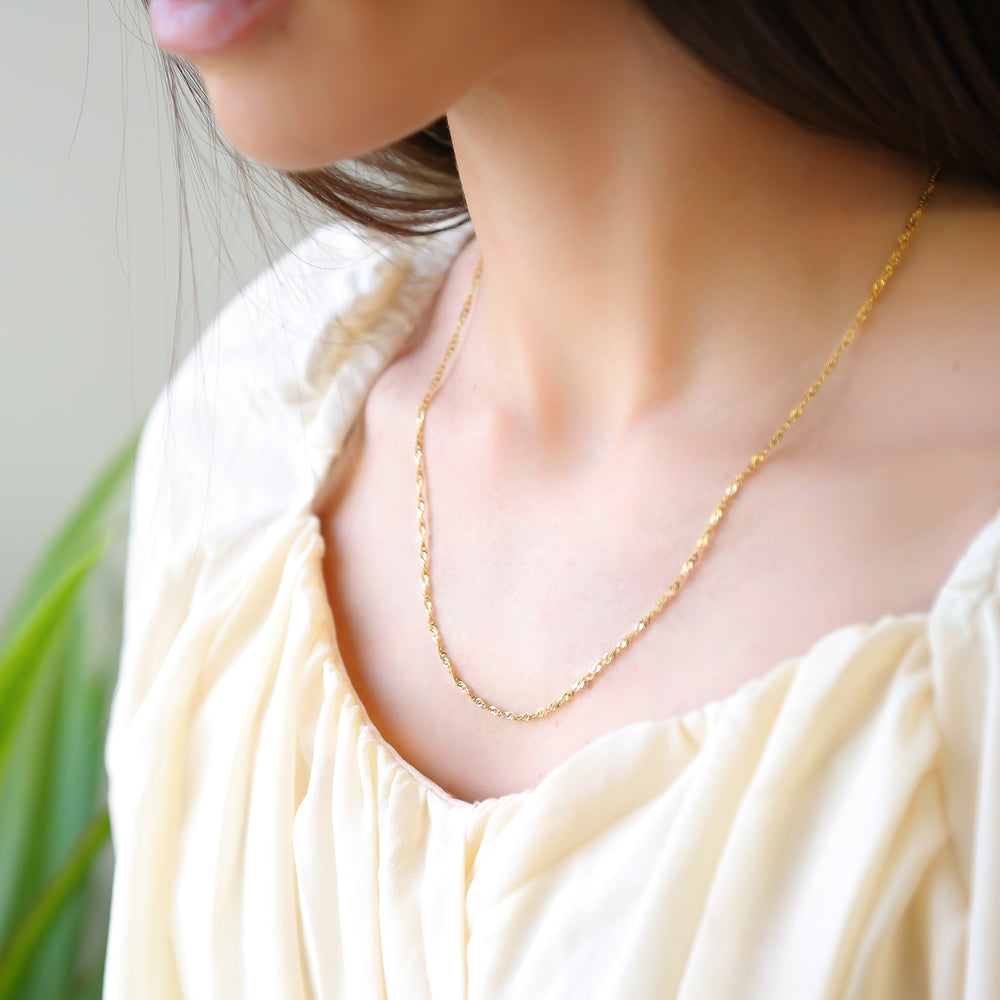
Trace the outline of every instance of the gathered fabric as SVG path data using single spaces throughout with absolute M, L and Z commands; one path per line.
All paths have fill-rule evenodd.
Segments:
M 315 502 L 371 385 L 424 315 L 471 228 L 467 225 L 407 242 L 365 237 L 345 223 L 321 229 L 257 279 L 223 310 L 156 401 L 142 433 L 133 486 L 124 599 L 124 640 L 105 751 L 115 864 L 104 1000 L 301 1000 L 603 998 L 702 1000 L 988 1000 L 1000 996 L 1000 513 L 980 530 L 926 611 L 840 628 L 728 696 L 680 716 L 624 725 L 576 751 L 532 789 L 472 803 L 454 798 L 406 763 L 373 727 L 344 670 L 323 577 L 324 542 Z

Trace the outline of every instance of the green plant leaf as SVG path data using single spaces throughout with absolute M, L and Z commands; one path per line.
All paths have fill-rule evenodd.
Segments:
M 46 650 L 55 637 L 71 603 L 77 594 L 86 576 L 103 554 L 109 539 L 104 540 L 72 564 L 16 630 L 8 643 L 0 651 L 0 779 L 4 774 L 21 711 L 44 664 Z
M 60 622 L 58 634 L 51 639 L 45 660 L 20 711 L 15 729 L 11 736 L 10 760 L 0 783 L 0 944 L 6 940 L 12 923 L 24 912 L 45 877 L 32 869 L 30 858 L 37 839 L 37 822 L 44 790 L 51 732 L 55 724 L 58 695 L 58 678 L 54 661 L 64 647 L 63 636 L 65 622 Z
M 106 807 L 91 822 L 78 841 L 69 857 L 44 890 L 18 927 L 0 958 L 0 1000 L 9 1000 L 25 965 L 48 931 L 66 903 L 84 883 L 89 873 L 92 861 L 110 836 L 110 823 Z
M 112 502 L 119 492 L 132 469 L 144 422 L 137 429 L 101 471 L 94 483 L 64 522 L 46 549 L 29 579 L 19 594 L 0 631 L 0 644 L 6 642 L 44 595 L 52 590 L 57 580 L 92 547 Z
M 118 551 L 107 552 L 112 542 L 123 540 L 125 519 L 118 520 L 119 506 L 141 435 L 142 424 L 101 473 L 52 540 L 13 607 L 0 638 L 0 997 L 16 996 L 18 1000 L 53 1000 L 57 997 L 100 997 L 112 857 L 107 827 L 87 826 L 104 797 L 103 758 L 107 716 L 120 653 L 122 577 Z M 87 877 L 97 855 L 102 860 L 92 879 Z
M 43 723 L 37 762 L 26 756 L 16 765 L 41 775 L 31 803 L 19 819 L 30 826 L 32 836 L 21 853 L 17 891 L 11 912 L 23 914 L 64 861 L 102 801 L 103 723 L 111 692 L 112 664 L 98 662 L 104 651 L 98 649 L 93 635 L 100 632 L 95 602 L 86 600 L 93 588 L 88 586 L 71 605 L 62 635 L 50 650 L 39 688 L 52 688 L 54 695 L 47 719 Z M 87 889 L 82 885 L 63 905 L 16 984 L 17 1000 L 45 1000 L 65 996 L 71 984 L 80 943 Z
M 66 1000 L 101 1000 L 103 989 L 104 969 L 103 965 L 91 971 L 86 977 L 74 982 L 66 996 Z

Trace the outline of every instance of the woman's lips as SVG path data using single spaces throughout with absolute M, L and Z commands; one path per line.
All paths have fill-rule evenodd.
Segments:
M 154 38 L 160 47 L 182 55 L 194 55 L 214 52 L 224 47 L 286 5 L 290 0 L 149 0 L 149 14 Z

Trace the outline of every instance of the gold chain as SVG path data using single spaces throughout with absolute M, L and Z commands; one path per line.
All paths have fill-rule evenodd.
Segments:
M 430 633 L 435 642 L 439 658 L 454 682 L 478 707 L 500 718 L 524 722 L 548 716 L 567 703 L 596 679 L 598 675 L 614 662 L 673 600 L 709 545 L 716 529 L 723 519 L 732 501 L 750 475 L 760 467 L 796 421 L 836 366 L 900 263 L 904 251 L 919 223 L 940 174 L 940 166 L 936 166 L 892 253 L 851 325 L 813 383 L 782 424 L 732 481 L 712 513 L 707 526 L 698 540 L 694 550 L 682 566 L 678 575 L 648 613 L 643 617 L 571 687 L 555 700 L 534 712 L 515 712 L 502 709 L 475 693 L 457 673 L 448 654 L 437 622 L 432 598 L 423 451 L 423 432 L 430 401 L 441 382 L 448 362 L 455 350 L 460 332 L 468 315 L 482 272 L 482 259 L 478 264 L 455 331 L 418 409 L 415 447 L 418 523 L 423 601 Z

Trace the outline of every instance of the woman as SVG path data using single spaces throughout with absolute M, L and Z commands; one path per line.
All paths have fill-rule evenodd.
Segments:
M 150 414 L 133 492 L 124 651 L 107 750 L 116 868 L 105 997 L 402 997 L 957 998 L 1000 996 L 1000 285 L 997 24 L 929 3 L 892 11 L 596 0 L 430 0 L 412 5 L 353 0 L 150 0 L 156 40 L 196 69 L 220 128 L 242 154 L 288 172 L 343 217 L 284 258 L 221 314 Z

